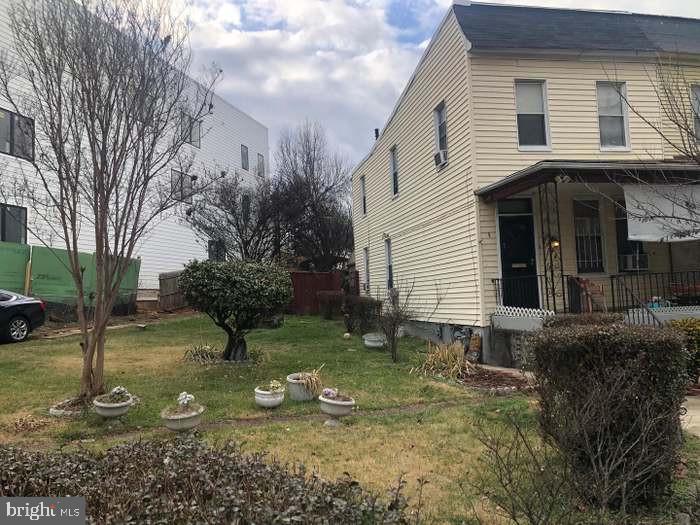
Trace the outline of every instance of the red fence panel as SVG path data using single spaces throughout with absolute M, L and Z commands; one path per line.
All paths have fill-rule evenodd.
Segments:
M 306 314 L 317 314 L 319 311 L 319 305 L 317 295 L 319 291 L 335 290 L 340 291 L 342 288 L 342 274 L 340 271 L 328 272 L 315 272 L 293 271 L 291 274 L 294 296 L 289 308 L 290 313 L 303 315 Z

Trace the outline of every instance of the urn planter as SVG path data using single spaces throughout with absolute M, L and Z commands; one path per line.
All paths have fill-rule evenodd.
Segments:
M 134 401 L 133 397 L 129 396 L 128 400 L 116 403 L 112 403 L 98 400 L 98 398 L 93 399 L 93 405 L 97 414 L 105 418 L 114 418 L 119 417 L 127 413 Z
M 197 427 L 201 422 L 201 415 L 205 410 L 205 406 L 199 405 L 186 412 L 172 412 L 165 408 L 161 413 L 161 416 L 167 428 L 174 431 L 184 431 Z
M 273 408 L 277 407 L 283 403 L 285 394 L 284 390 L 280 391 L 267 391 L 258 387 L 254 389 L 255 395 L 255 401 L 257 405 L 266 408 Z
M 320 404 L 320 408 L 322 412 L 328 415 L 332 418 L 335 419 L 346 416 L 351 414 L 356 403 L 353 398 L 347 397 L 328 398 L 321 395 L 318 398 Z
M 287 375 L 287 388 L 290 398 L 295 401 L 311 401 L 316 397 L 315 394 L 308 389 L 301 378 L 304 373 L 300 372 Z

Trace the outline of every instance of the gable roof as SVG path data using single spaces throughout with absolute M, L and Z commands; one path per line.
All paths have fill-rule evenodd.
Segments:
M 581 10 L 471 3 L 463 5 L 455 4 L 453 9 L 462 30 L 474 50 L 532 49 L 553 50 L 604 51 L 654 53 L 660 52 L 688 54 L 700 54 L 700 20 L 687 18 L 636 14 L 623 12 L 587 11 Z

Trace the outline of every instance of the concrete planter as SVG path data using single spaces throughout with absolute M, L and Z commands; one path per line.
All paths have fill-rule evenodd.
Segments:
M 386 340 L 383 334 L 377 333 L 369 333 L 362 336 L 365 347 L 377 349 L 385 347 Z
M 334 418 L 344 417 L 351 414 L 352 410 L 355 405 L 355 400 L 351 398 L 348 400 L 342 400 L 327 398 L 322 395 L 318 397 L 320 404 L 320 408 L 322 412 Z
M 97 414 L 105 418 L 114 418 L 119 417 L 127 413 L 134 400 L 130 395 L 128 400 L 120 403 L 110 403 L 99 401 L 97 398 L 93 399 L 93 405 Z
M 315 397 L 314 393 L 308 390 L 300 379 L 301 373 L 294 373 L 287 376 L 287 390 L 291 399 L 295 401 L 312 401 Z
M 201 415 L 205 410 L 205 406 L 199 406 L 198 408 L 190 412 L 179 414 L 171 414 L 167 413 L 167 409 L 164 409 L 161 413 L 161 417 L 163 420 L 166 427 L 171 430 L 176 431 L 183 431 L 191 429 L 197 426 L 201 423 Z
M 266 408 L 274 408 L 282 404 L 284 397 L 285 393 L 284 391 L 278 392 L 272 392 L 260 389 L 261 388 L 255 388 L 255 401 L 257 405 Z

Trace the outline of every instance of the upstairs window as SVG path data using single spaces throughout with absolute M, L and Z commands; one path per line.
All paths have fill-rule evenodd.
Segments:
M 549 146 L 545 97 L 545 81 L 533 80 L 515 80 L 518 139 L 519 146 L 525 148 L 532 147 L 545 148 Z
M 363 177 L 360 177 L 360 188 L 361 208 L 364 216 L 367 212 L 366 187 L 365 176 L 361 176 Z
M 26 244 L 27 240 L 27 209 L 23 207 L 14 206 L 6 204 L 0 204 L 0 241 L 15 243 Z
M 599 202 L 594 200 L 574 200 L 573 205 L 576 247 L 577 265 L 578 273 L 600 273 L 604 271 L 603 258 L 603 247 L 601 227 L 599 211 Z
M 249 169 L 249 164 L 248 147 L 245 145 L 241 144 L 241 165 L 242 169 L 248 171 Z
M 265 176 L 265 160 L 263 155 L 259 153 L 257 156 L 257 174 L 260 178 Z
M 226 254 L 225 243 L 221 240 L 216 239 L 212 239 L 208 241 L 208 259 L 211 261 L 220 262 L 224 262 L 226 259 Z
M 627 148 L 627 113 L 624 100 L 625 92 L 625 84 L 617 82 L 597 82 L 598 118 L 599 122 L 600 144 L 602 148 Z
M 16 114 L 12 112 L 0 109 L 0 153 L 4 153 L 10 155 L 28 160 L 34 160 L 34 141 L 35 135 L 33 119 Z
M 193 181 L 192 177 L 180 171 L 172 169 L 171 172 L 171 194 L 175 200 L 191 204 L 193 200 L 192 196 L 193 192 Z
M 187 114 L 183 113 L 181 122 L 182 128 L 182 132 L 184 136 L 184 142 L 185 142 L 197 148 L 201 148 L 201 122 Z
M 394 288 L 393 263 L 392 262 L 392 252 L 391 239 L 387 238 L 385 241 L 385 250 L 386 266 L 387 288 L 390 290 Z
M 395 146 L 390 149 L 390 169 L 392 185 L 392 192 L 394 196 L 398 195 L 399 191 L 399 182 L 398 163 L 398 159 L 397 146 Z
M 447 151 L 448 146 L 447 143 L 447 131 L 446 110 L 446 106 L 444 102 L 442 102 L 434 109 L 435 131 L 438 151 Z
M 696 141 L 700 142 L 700 85 L 693 85 L 691 88 L 691 94 L 692 104 L 693 118 L 694 130 Z

